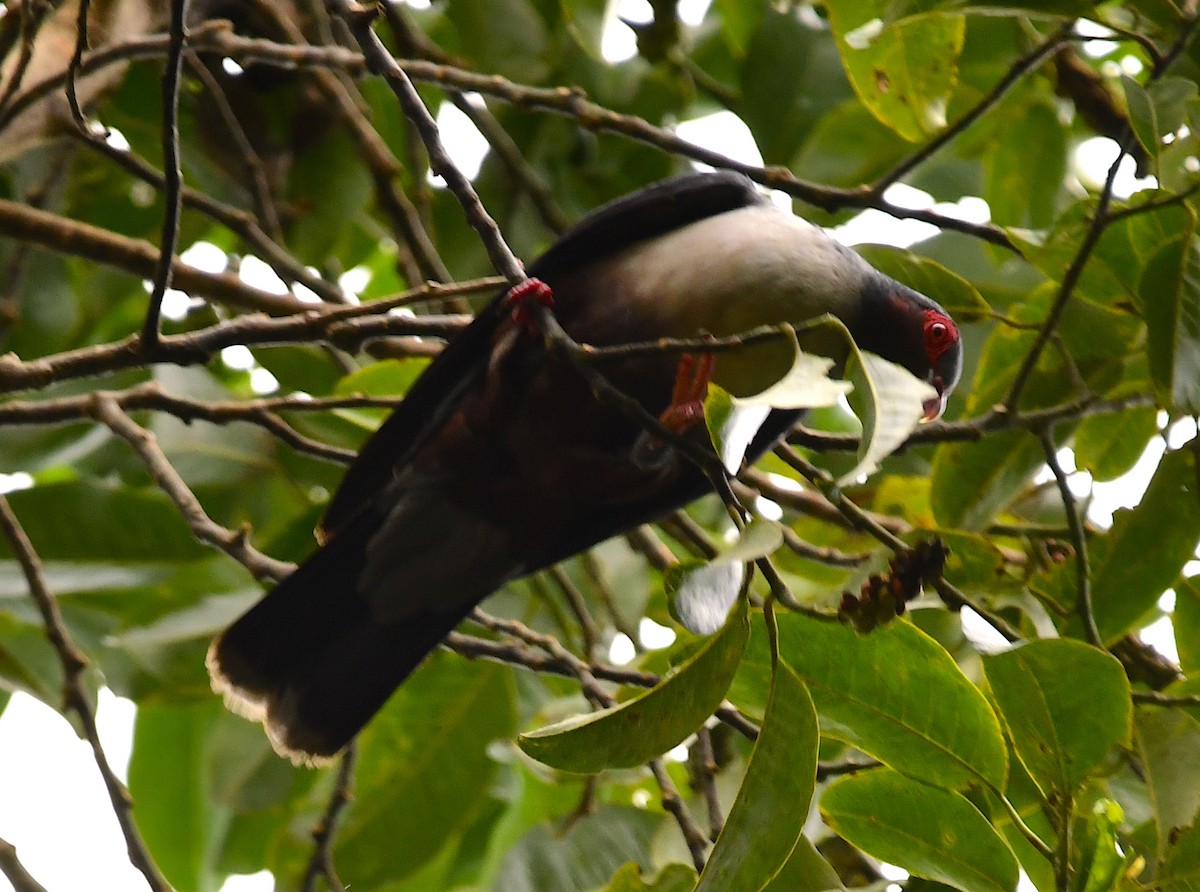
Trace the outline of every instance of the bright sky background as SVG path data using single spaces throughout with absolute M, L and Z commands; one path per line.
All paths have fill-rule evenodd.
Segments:
M 0 836 L 14 844 L 25 867 L 52 892 L 81 889 L 134 890 L 145 888 L 144 880 L 125 858 L 125 845 L 87 743 L 78 739 L 64 718 L 26 694 L 16 694 L 0 718 Z M 1107 526 L 1115 509 L 1138 504 L 1165 446 L 1157 440 L 1135 468 L 1121 480 L 1093 486 L 1085 473 L 1073 475 L 1072 484 L 1082 496 L 1092 495 L 1089 517 Z M 680 136 L 744 162 L 763 163 L 748 129 L 734 114 L 723 112 L 704 119 L 679 124 Z M 916 221 L 899 221 L 872 209 L 833 231 L 845 244 L 872 242 L 906 246 L 937 233 L 934 226 Z M 102 690 L 97 721 L 109 761 L 124 780 L 131 744 L 135 705 Z M 488 146 L 461 111 L 446 103 L 437 114 L 443 136 L 460 167 L 470 176 L 476 175 Z M 613 10 L 603 43 L 605 56 L 617 62 L 636 53 L 634 34 L 616 18 L 647 22 L 652 17 L 647 0 L 622 0 Z M 987 220 L 988 208 L 980 198 L 967 198 L 953 205 L 934 204 L 927 194 L 899 184 L 888 191 L 888 199 L 907 206 L 936 207 L 940 212 L 978 221 Z M 1078 177 L 1097 188 L 1116 148 L 1110 140 L 1096 139 L 1083 144 L 1076 157 Z M 253 371 L 255 388 L 267 393 L 275 388 L 274 378 L 243 348 L 232 348 L 221 357 L 229 365 Z M 283 284 L 256 258 L 245 258 L 240 273 L 259 287 L 283 290 Z M 274 886 L 269 872 L 229 879 L 222 892 L 269 892 Z M 1162 620 L 1148 631 L 1147 639 L 1174 659 L 1178 659 L 1168 620 Z M 198 246 L 184 256 L 197 267 L 223 268 L 225 258 L 213 247 Z M 711 0 L 682 0 L 678 9 L 685 22 L 699 22 Z M 1127 195 L 1143 185 L 1125 168 L 1117 184 L 1118 195 Z M 1184 422 L 1167 433 L 1173 447 L 1193 436 L 1196 429 Z M 29 485 L 27 475 L 0 475 L 0 492 Z M 187 296 L 177 293 L 165 309 L 174 316 L 186 312 Z M 665 630 L 650 623 L 644 636 L 661 636 L 653 645 L 662 646 Z M 1066 449 L 1061 456 L 1066 469 L 1074 469 L 1074 456 Z M 361 286 L 351 272 L 342 285 L 352 291 Z M 0 892 L 11 892 L 11 885 L 0 875 Z M 1161 606 L 1170 610 L 1174 596 L 1166 595 Z M 903 879 L 903 871 L 892 871 L 888 878 Z M 1193 563 L 1186 572 L 1200 572 L 1200 563 Z M 619 642 L 613 658 L 623 656 Z

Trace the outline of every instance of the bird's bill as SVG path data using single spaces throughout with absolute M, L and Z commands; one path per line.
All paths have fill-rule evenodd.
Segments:
M 929 382 L 936 390 L 936 395 L 923 402 L 923 412 L 920 423 L 926 423 L 937 420 L 943 414 L 949 394 L 940 375 L 934 374 Z
M 937 420 L 944 412 L 946 401 L 946 397 L 943 393 L 923 402 L 923 413 L 921 419 L 921 423 L 925 423 Z

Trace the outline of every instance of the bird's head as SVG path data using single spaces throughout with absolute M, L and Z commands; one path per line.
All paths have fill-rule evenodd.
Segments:
M 959 329 L 951 317 L 937 302 L 879 273 L 871 277 L 864 291 L 862 313 L 851 328 L 858 347 L 895 361 L 935 388 L 938 395 L 925 404 L 924 421 L 940 418 L 950 394 L 962 375 L 963 351 Z

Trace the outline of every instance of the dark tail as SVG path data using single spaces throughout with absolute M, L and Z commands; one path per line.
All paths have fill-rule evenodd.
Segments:
M 359 575 L 366 561 L 366 544 L 376 525 L 367 517 L 343 530 L 225 631 L 210 647 L 207 662 L 214 686 L 233 711 L 263 723 L 276 750 L 298 763 L 320 763 L 340 751 L 385 703 L 394 690 L 465 615 L 465 611 L 427 612 L 391 624 L 376 619 L 358 588 Z

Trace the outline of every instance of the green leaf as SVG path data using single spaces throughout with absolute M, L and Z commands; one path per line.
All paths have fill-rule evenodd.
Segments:
M 543 822 L 522 837 L 509 851 L 491 888 L 497 892 L 589 892 L 619 879 L 621 870 L 632 883 L 626 862 L 634 862 L 648 871 L 651 860 L 649 852 L 654 836 L 665 827 L 661 813 L 628 807 L 605 806 L 564 825 L 561 821 Z M 679 870 L 663 870 L 660 881 L 668 880 L 664 888 L 653 886 L 654 892 L 676 892 Z
M 1017 754 L 1046 797 L 1068 795 L 1080 785 L 1113 748 L 1129 741 L 1132 710 L 1129 683 L 1119 662 L 1109 654 L 1077 641 L 1062 639 L 1036 640 L 1020 647 L 984 658 L 986 678 Z
M 937 396 L 934 388 L 919 379 L 906 369 L 870 353 L 860 352 L 855 348 L 847 365 L 846 376 L 855 386 L 848 399 L 851 407 L 862 423 L 863 428 L 855 466 L 838 478 L 838 485 L 846 485 L 874 472 L 880 462 L 904 442 L 920 422 L 924 414 L 924 403 Z
M 1200 412 L 1200 244 L 1195 235 L 1195 214 L 1190 214 L 1188 230 L 1165 244 L 1150 259 L 1138 284 L 1138 288 L 1148 333 L 1146 348 L 1153 382 L 1159 399 L 1169 406 L 1186 413 Z
M 1163 147 L 1163 138 L 1174 133 L 1185 123 L 1189 106 L 1194 102 L 1198 89 L 1197 84 L 1193 81 L 1178 77 L 1165 77 L 1156 80 L 1145 88 L 1126 75 L 1121 78 L 1131 123 L 1138 140 L 1152 158 L 1156 158 Z
M 604 887 L 603 892 L 690 892 L 695 888 L 696 878 L 694 870 L 682 864 L 667 864 L 650 885 L 641 878 L 641 871 L 637 863 L 629 863 L 624 865 L 614 874 L 610 883 Z
M 212 868 L 215 848 L 231 815 L 229 808 L 215 804 L 208 796 L 210 777 L 206 745 L 224 711 L 218 699 L 213 698 L 184 706 L 141 704 L 137 714 L 128 776 L 130 791 L 135 801 L 134 819 L 154 861 L 171 884 L 181 892 L 216 892 L 222 883 Z
M 1171 846 L 1162 862 L 1161 869 L 1154 887 L 1156 892 L 1196 892 L 1198 878 L 1200 878 L 1200 822 L 1197 822 L 1173 841 Z
M 188 530 L 183 519 L 168 498 L 158 489 L 135 489 L 91 481 L 51 484 L 12 493 L 7 497 L 42 560 L 121 562 L 146 561 L 198 560 L 211 555 L 210 549 L 198 543 Z M 0 538 L 0 555 L 11 554 L 7 541 Z
M 819 737 L 815 709 L 802 681 L 784 661 L 776 662 L 766 713 L 741 789 L 696 887 L 696 892 L 758 892 L 774 877 L 788 860 L 802 833 L 814 787 Z
M 341 876 L 348 886 L 372 889 L 409 874 L 437 853 L 447 839 L 467 826 L 487 796 L 488 784 L 497 767 L 485 750 L 493 740 L 508 738 L 515 730 L 516 718 L 512 680 L 508 668 L 488 663 L 471 663 L 436 652 L 400 689 L 360 736 L 354 799 L 336 836 L 335 857 Z
M 856 245 L 854 249 L 877 269 L 916 290 L 932 297 L 960 323 L 982 320 L 991 312 L 989 305 L 974 285 L 936 261 L 909 251 L 882 245 Z
M 1200 675 L 1200 588 L 1197 584 L 1197 578 L 1180 579 L 1176 584 L 1176 603 L 1172 620 L 1181 670 L 1188 676 Z
M 1200 811 L 1200 760 L 1183 755 L 1200 753 L 1200 722 L 1179 710 L 1147 707 L 1137 709 L 1134 718 L 1135 739 L 1151 796 L 1159 839 L 1159 855 L 1164 853 L 1170 840 L 1196 820 Z
M 801 835 L 786 863 L 769 883 L 762 888 L 762 892 L 844 892 L 844 887 L 835 870 L 806 836 Z
M 834 781 L 821 797 L 821 811 L 827 823 L 842 837 L 871 855 L 901 867 L 912 874 L 974 892 L 1014 892 L 1020 872 L 1013 853 L 983 815 L 962 795 L 916 782 L 884 767 Z
M 815 125 L 822 121 L 829 110 L 852 96 L 836 47 L 825 30 L 812 26 L 798 7 L 778 8 L 769 6 L 764 9 L 743 57 L 740 70 L 741 102 L 737 111 L 754 136 L 766 164 L 789 164 Z
M 985 157 L 986 187 L 984 194 L 992 213 L 992 221 L 1000 225 L 1042 228 L 1053 223 L 1058 211 L 1056 200 L 1062 187 L 1068 157 L 1067 132 L 1052 101 L 1023 103 L 1004 116 L 993 118 L 993 126 L 999 126 L 1003 138 L 997 139 Z
M 548 73 L 546 58 L 548 34 L 545 23 L 532 4 L 526 0 L 460 0 L 446 9 L 447 18 L 454 25 L 459 47 L 446 47 L 450 52 L 469 56 L 479 70 L 489 71 L 527 83 L 539 83 Z
M 1080 892 L 1113 892 L 1120 888 L 1126 869 L 1137 857 L 1136 852 L 1122 853 L 1118 837 L 1124 818 L 1123 810 L 1117 802 L 1107 799 L 1097 801 L 1088 819 L 1080 846 L 1081 852 L 1081 868 L 1086 878 Z
M 1096 620 L 1104 640 L 1111 641 L 1127 631 L 1153 607 L 1163 592 L 1175 582 L 1184 565 L 1191 559 L 1200 536 L 1200 495 L 1197 491 L 1197 474 L 1194 455 L 1189 449 L 1166 454 L 1161 461 L 1139 505 L 1132 509 L 1116 511 L 1111 531 L 1092 553 L 1092 595 Z M 1059 572 L 1073 572 L 1073 568 L 1064 566 Z
M 1090 415 L 1083 420 L 1076 431 L 1073 445 L 1077 468 L 1090 472 L 1097 481 L 1111 481 L 1129 471 L 1143 454 L 1149 441 L 1157 431 L 1157 409 L 1151 406 L 1126 410 L 1120 413 Z
M 825 4 L 842 59 L 855 91 L 863 103 L 882 122 L 913 143 L 946 127 L 946 105 L 957 79 L 957 62 L 965 34 L 965 19 L 957 14 L 915 16 L 887 24 L 882 20 L 888 4 L 882 0 L 836 0 Z
M 590 774 L 609 768 L 629 768 L 642 765 L 677 745 L 700 726 L 721 704 L 744 650 L 749 630 L 746 604 L 744 599 L 720 632 L 712 637 L 671 675 L 654 688 L 616 706 L 566 720 L 519 736 L 518 746 L 532 758 L 563 771 Z
M 807 684 L 819 714 L 823 734 L 841 739 L 907 775 L 935 785 L 957 789 L 981 782 L 995 789 L 1003 789 L 1007 772 L 1007 757 L 999 722 L 981 692 L 969 681 L 942 646 L 907 622 L 898 622 L 862 638 L 847 627 L 794 614 L 779 616 L 780 654 Z

